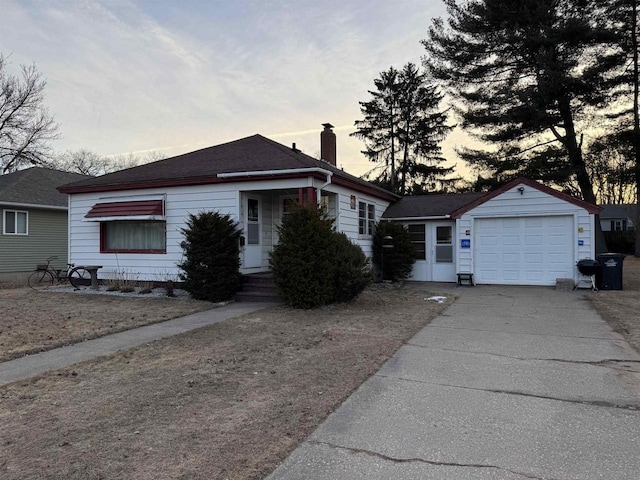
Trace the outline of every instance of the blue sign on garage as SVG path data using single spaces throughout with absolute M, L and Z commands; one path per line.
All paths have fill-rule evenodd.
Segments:
M 469 239 L 461 239 L 461 248 L 470 248 L 471 246 L 471 240 Z

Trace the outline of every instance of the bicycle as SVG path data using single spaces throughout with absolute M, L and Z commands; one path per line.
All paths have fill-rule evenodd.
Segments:
M 28 286 L 34 289 L 47 288 L 53 285 L 55 281 L 60 284 L 64 284 L 68 281 L 77 290 L 81 286 L 88 285 L 90 281 L 90 274 L 86 269 L 81 266 L 76 266 L 72 263 L 67 265 L 67 270 L 55 269 L 51 264 L 52 260 L 57 259 L 57 256 L 52 256 L 46 259 L 47 264 L 38 264 L 35 271 L 28 277 Z

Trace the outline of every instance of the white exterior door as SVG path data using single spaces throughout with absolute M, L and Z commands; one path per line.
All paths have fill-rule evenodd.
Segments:
M 475 238 L 474 245 L 474 278 L 477 283 L 492 284 L 537 285 L 554 285 L 557 278 L 574 278 L 573 227 L 574 223 L 573 216 L 528 216 L 524 217 L 488 218 L 476 219 L 474 223 Z
M 243 268 L 255 268 L 262 267 L 262 212 L 262 203 L 260 199 L 256 197 L 251 197 L 247 196 L 245 201 L 244 210 L 245 223 L 244 228 L 245 246 L 244 244 Z
M 455 223 L 447 222 L 445 223 L 434 223 L 430 225 L 430 234 L 432 281 L 441 282 L 452 282 L 456 280 L 456 273 L 454 240 L 453 236 Z
M 409 280 L 420 281 L 452 282 L 456 281 L 455 248 L 453 235 L 455 224 L 451 222 L 430 222 L 426 223 L 407 224 L 406 226 L 416 251 L 416 258 L 411 275 Z

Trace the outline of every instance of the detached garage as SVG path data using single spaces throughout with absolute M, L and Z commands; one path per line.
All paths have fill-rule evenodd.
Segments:
M 412 280 L 441 281 L 456 281 L 458 273 L 473 274 L 474 282 L 480 284 L 538 285 L 553 286 L 558 278 L 570 278 L 577 281 L 578 273 L 575 265 L 579 259 L 595 257 L 595 216 L 601 208 L 557 191 L 531 180 L 522 178 L 516 180 L 489 194 L 441 195 L 403 198 L 389 207 L 383 216 L 384 219 L 401 222 L 407 226 L 419 253 L 412 274 Z M 443 256 L 437 257 L 439 237 L 429 232 L 436 232 L 437 226 L 451 224 L 453 249 L 448 269 L 439 264 Z M 424 247 L 419 243 L 424 239 Z

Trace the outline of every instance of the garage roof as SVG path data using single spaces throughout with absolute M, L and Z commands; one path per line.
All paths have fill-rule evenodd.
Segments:
M 384 219 L 421 219 L 449 217 L 456 210 L 485 196 L 485 193 L 465 193 L 461 194 L 442 194 L 411 196 L 403 197 L 388 207 L 383 216 Z
M 387 220 L 416 219 L 458 218 L 468 211 L 519 185 L 526 185 L 565 201 L 579 206 L 591 213 L 596 214 L 600 212 L 602 208 L 556 190 L 530 179 L 524 178 L 518 178 L 489 193 L 475 193 L 424 195 L 403 197 L 388 207 L 382 217 Z
M 458 218 L 465 213 L 490 200 L 514 188 L 519 185 L 526 185 L 567 202 L 578 206 L 585 209 L 591 214 L 597 214 L 601 212 L 602 208 L 572 196 L 556 190 L 533 180 L 522 177 L 515 179 L 499 188 L 470 203 L 463 206 L 451 214 L 451 218 Z

